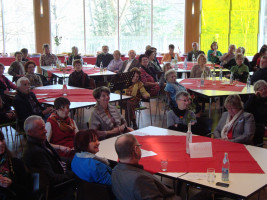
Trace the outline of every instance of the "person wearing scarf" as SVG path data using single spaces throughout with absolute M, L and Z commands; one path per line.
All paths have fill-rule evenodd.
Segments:
M 190 121 L 193 126 L 197 121 L 196 120 L 196 118 L 195 113 L 192 111 L 188 109 L 190 102 L 189 95 L 190 94 L 185 91 L 181 91 L 176 95 L 176 99 L 177 107 L 173 107 L 167 114 L 167 125 L 168 129 L 184 132 L 185 132 L 189 129 L 188 128 L 187 126 Z
M 219 122 L 214 132 L 214 137 L 220 139 L 233 142 L 245 144 L 252 144 L 253 136 L 254 138 L 255 127 L 255 123 L 253 115 L 244 111 L 243 108 L 243 104 L 239 95 L 231 95 L 226 98 L 224 105 L 227 110 L 228 111 L 223 113 Z
M 26 173 L 23 162 L 22 161 L 18 159 L 13 157 L 10 151 L 7 149 L 5 141 L 4 135 L 0 129 L 0 199 L 11 200 L 24 200 L 29 199 L 30 189 L 30 182 L 27 180 L 30 180 L 29 174 Z
M 206 66 L 207 60 L 205 55 L 204 54 L 200 54 L 197 59 L 198 64 L 193 66 L 190 73 L 190 78 L 201 78 L 202 74 L 204 74 L 204 78 L 207 78 L 211 73 L 210 68 Z
M 56 112 L 51 114 L 49 118 L 47 120 L 45 127 L 47 131 L 47 140 L 51 145 L 53 148 L 57 150 L 60 156 L 67 157 L 72 157 L 73 155 L 73 140 L 75 135 L 78 131 L 75 121 L 68 116 L 69 114 L 69 110 L 70 102 L 67 98 L 61 97 L 60 97 L 55 100 L 54 105 Z
M 133 129 L 129 127 L 127 127 L 127 125 L 126 121 L 119 111 L 115 106 L 109 104 L 110 96 L 110 92 L 109 88 L 108 88 L 104 86 L 96 88 L 93 92 L 93 95 L 97 102 L 91 114 L 89 121 L 89 129 L 91 129 L 95 130 L 100 140 L 104 139 L 125 133 L 133 131 Z
M 157 96 L 158 93 L 160 89 L 159 85 L 157 82 L 156 74 L 151 71 L 148 66 L 149 62 L 148 57 L 144 54 L 143 54 L 139 56 L 139 62 L 141 66 L 140 70 L 141 74 L 141 80 L 143 83 L 146 89 L 152 97 L 153 96 Z
M 85 181 L 90 182 L 109 185 L 111 186 L 111 169 L 109 166 L 109 161 L 105 158 L 99 157 L 95 155 L 99 150 L 99 145 L 100 145 L 96 131 L 92 130 L 81 130 L 75 135 L 74 142 L 74 148 L 76 152 L 71 164 L 72 170 L 79 178 Z
M 73 61 L 73 64 L 75 71 L 70 74 L 69 79 L 68 85 L 71 86 L 83 88 L 88 88 L 89 86 L 89 79 L 87 74 L 83 72 L 82 67 L 82 61 L 79 59 L 77 59 Z
M 25 64 L 24 68 L 25 66 L 25 70 L 26 72 L 25 77 L 27 77 L 29 79 L 31 87 L 38 87 L 43 86 L 42 80 L 41 80 L 40 76 L 39 76 L 34 73 L 36 66 L 35 62 L 33 61 L 29 61 Z

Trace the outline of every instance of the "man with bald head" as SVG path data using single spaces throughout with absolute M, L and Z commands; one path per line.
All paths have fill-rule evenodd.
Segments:
M 32 172 L 42 172 L 47 178 L 49 182 L 49 185 L 53 185 L 61 183 L 73 178 L 74 178 L 74 173 L 68 169 L 67 170 L 66 164 L 59 156 L 53 147 L 48 143 L 46 135 L 47 132 L 45 128 L 45 124 L 42 118 L 36 115 L 32 115 L 26 119 L 24 125 L 24 129 L 27 135 L 27 142 L 24 148 L 23 156 L 23 160 L 28 170 Z M 60 190 L 51 190 L 48 199 L 55 196 L 59 199 L 72 199 L 73 196 L 71 192 L 71 188 L 70 184 L 65 186 L 58 189 Z
M 136 52 L 134 50 L 130 50 L 128 53 L 129 59 L 124 61 L 122 67 L 119 71 L 120 73 L 124 73 L 132 71 L 130 70 L 136 67 L 139 68 L 140 66 L 139 61 L 135 58 L 136 56 Z
M 262 56 L 261 60 L 260 61 L 260 69 L 258 71 L 254 72 L 254 73 L 251 78 L 251 83 L 253 84 L 259 80 L 265 80 L 267 83 L 267 56 Z
M 192 45 L 192 51 L 188 52 L 187 61 L 192 61 L 192 58 L 194 54 L 196 61 L 197 59 L 197 57 L 201 54 L 205 54 L 204 52 L 199 50 L 198 48 L 199 46 L 197 42 L 193 42 Z
M 141 157 L 141 146 L 133 135 L 129 134 L 125 134 L 119 137 L 118 137 L 115 143 L 115 148 L 119 158 L 119 162 L 113 170 L 112 175 L 112 188 L 113 192 L 118 200 L 131 199 L 141 200 L 142 199 L 181 199 L 173 194 L 175 193 L 169 189 L 159 181 L 159 180 L 149 173 L 143 170 L 143 166 L 138 164 Z

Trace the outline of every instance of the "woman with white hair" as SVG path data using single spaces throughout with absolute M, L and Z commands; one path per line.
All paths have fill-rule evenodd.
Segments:
M 256 129 L 254 139 L 253 138 L 254 145 L 258 146 L 262 146 L 263 144 L 263 138 L 265 130 L 265 128 L 267 125 L 267 85 L 266 81 L 262 80 L 258 80 L 254 85 L 254 88 L 255 94 L 251 95 L 245 105 L 245 111 L 250 113 L 254 115 L 256 125 Z
M 219 122 L 214 132 L 214 137 L 220 139 L 233 142 L 245 144 L 251 144 L 252 142 L 255 130 L 255 123 L 253 115 L 244 111 L 243 106 L 243 104 L 239 95 L 231 95 L 226 98 L 224 105 L 227 110 L 228 111 L 223 113 Z

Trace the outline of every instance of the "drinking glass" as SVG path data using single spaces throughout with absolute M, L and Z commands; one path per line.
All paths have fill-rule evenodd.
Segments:
M 168 160 L 167 159 L 161 159 L 161 170 L 165 172 L 166 170 L 167 172 Z
M 213 168 L 208 168 L 207 171 L 207 180 L 209 183 L 213 183 L 215 180 L 215 169 Z

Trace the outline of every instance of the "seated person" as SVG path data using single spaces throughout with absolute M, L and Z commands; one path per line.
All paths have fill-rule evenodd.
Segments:
M 260 65 L 260 61 L 263 56 L 267 56 L 267 48 L 262 48 L 259 53 L 260 55 L 257 60 L 256 64 L 257 65 L 252 67 L 254 67 L 253 70 L 253 71 L 257 71 L 258 70 Z
M 221 61 L 220 65 L 222 66 L 226 64 L 235 57 L 236 46 L 232 44 L 230 44 L 229 47 L 228 52 L 223 54 L 219 59 Z
M 258 71 L 254 72 L 251 78 L 251 84 L 253 84 L 259 80 L 265 80 L 267 83 L 267 56 L 263 56 L 261 59 L 260 65 L 260 69 Z
M 157 64 L 158 63 L 154 61 L 155 55 L 154 51 L 153 51 L 150 49 L 148 49 L 147 51 L 146 49 L 145 56 L 146 54 L 149 60 L 149 68 L 152 72 L 153 74 L 157 75 L 157 73 L 162 71 L 161 67 Z
M 4 135 L 0 129 L 0 199 L 9 200 L 26 200 L 30 199 L 30 176 L 25 170 L 24 165 L 22 161 L 12 156 L 12 154 L 8 149 L 6 145 Z
M 257 69 L 256 65 L 258 58 L 262 55 L 260 53 L 263 48 L 266 48 L 267 50 L 267 46 L 265 43 L 261 48 L 259 52 L 255 54 L 253 58 L 251 63 L 251 67 L 253 67 L 253 71 L 257 71 Z
M 49 44 L 43 44 L 43 53 L 40 58 L 40 66 L 51 66 L 52 64 L 56 65 L 58 59 L 56 55 L 55 54 L 51 54 L 50 52 L 50 48 Z
M 16 121 L 16 116 L 14 111 L 12 111 L 10 106 L 7 102 L 3 100 L 1 96 L 0 97 L 0 124 L 2 124 L 14 122 Z
M 136 52 L 134 50 L 130 50 L 128 53 L 129 59 L 124 61 L 123 62 L 122 68 L 118 71 L 121 73 L 130 72 L 131 70 L 132 69 L 136 67 L 139 68 L 140 66 L 139 62 L 136 58 Z
M 22 61 L 22 53 L 18 51 L 16 52 L 15 53 L 15 59 L 17 59 L 13 62 L 11 64 L 8 70 L 8 74 L 12 76 L 13 76 L 12 81 L 12 82 L 16 82 L 19 78 L 24 76 L 25 74 L 24 63 L 26 63 Z
M 25 63 L 29 61 L 28 56 L 28 49 L 27 48 L 23 48 L 22 50 L 21 48 L 22 57 L 22 61 L 25 62 Z
M 97 88 L 93 91 L 93 95 L 97 102 L 91 114 L 91 116 L 89 120 L 89 129 L 97 130 L 96 131 L 97 134 L 100 139 L 105 139 L 109 137 L 115 136 L 123 133 L 132 131 L 134 130 L 128 127 L 127 128 L 127 124 L 125 120 L 118 110 L 115 106 L 109 104 L 110 96 L 110 92 L 109 88 L 103 86 Z
M 83 88 L 88 88 L 89 86 L 89 79 L 87 74 L 83 72 L 82 67 L 82 61 L 79 59 L 77 59 L 73 61 L 73 66 L 75 70 L 70 74 L 69 79 L 68 85 L 71 86 Z
M 251 95 L 245 105 L 245 111 L 250 113 L 254 115 L 256 127 L 255 134 L 253 140 L 254 145 L 258 146 L 262 146 L 263 144 L 263 140 L 265 129 L 267 125 L 267 85 L 266 81 L 262 80 L 259 80 L 254 84 L 254 88 L 255 94 Z
M 121 59 L 121 54 L 119 50 L 115 50 L 113 54 L 114 59 L 110 61 L 110 62 L 107 67 L 108 70 L 116 73 L 119 72 L 122 67 L 123 63 L 123 61 Z
M 193 66 L 193 68 L 191 70 L 190 74 L 190 78 L 201 78 L 202 74 L 204 74 L 204 78 L 208 77 L 211 73 L 210 68 L 206 66 L 207 60 L 205 55 L 204 54 L 200 54 L 197 59 L 198 65 Z
M 237 65 L 232 67 L 230 71 L 231 71 L 232 74 L 233 72 L 234 78 L 235 79 L 241 82 L 246 83 L 247 81 L 247 79 L 249 75 L 249 70 L 248 65 L 247 67 L 244 63 L 243 65 L 244 59 L 244 55 L 242 54 L 236 54 L 235 58 L 236 60 Z
M 173 107 L 167 114 L 167 125 L 168 129 L 184 132 L 187 132 L 188 128 L 188 123 L 192 122 L 191 123 L 193 126 L 196 122 L 196 117 L 194 113 L 190 110 L 188 110 L 189 104 L 190 104 L 189 93 L 185 92 L 186 91 L 182 91 L 178 93 L 177 92 L 176 99 L 177 107 Z
M 29 117 L 25 120 L 24 128 L 27 136 L 27 141 L 24 148 L 23 155 L 23 160 L 25 165 L 30 172 L 37 172 L 41 173 L 46 176 L 50 185 L 54 185 L 59 184 L 74 178 L 75 176 L 73 172 L 69 169 L 67 163 L 63 162 L 59 156 L 56 151 L 49 143 L 46 138 L 46 131 L 44 122 L 40 116 L 33 115 Z M 71 194 L 73 197 L 73 186 L 68 184 L 62 186 L 57 189 L 50 190 L 48 198 L 49 199 L 56 196 L 58 200 L 59 199 L 70 199 Z
M 170 108 L 177 107 L 176 98 L 176 94 L 177 94 L 181 91 L 186 91 L 186 88 L 182 85 L 180 84 L 176 81 L 177 77 L 177 73 L 176 71 L 171 69 L 165 73 L 165 79 L 167 80 L 167 84 L 165 88 L 165 91 L 169 93 L 170 97 L 171 98 L 169 103 L 170 107 Z
M 29 61 L 25 64 L 24 68 L 25 66 L 25 73 L 26 71 L 25 77 L 29 79 L 30 83 L 31 88 L 32 87 L 36 87 L 43 86 L 43 84 L 40 76 L 39 76 L 34 73 L 36 66 L 35 62 L 33 61 Z
M 214 137 L 220 139 L 233 142 L 245 144 L 252 144 L 253 136 L 254 138 L 255 127 L 255 123 L 253 115 L 244 111 L 243 108 L 243 104 L 239 95 L 231 95 L 226 98 L 224 105 L 228 112 L 224 112 L 221 117 L 214 132 Z
M 70 65 L 74 66 L 73 61 L 79 59 L 77 60 L 82 60 L 82 58 L 78 53 L 78 48 L 75 46 L 72 47 L 72 52 L 68 59 L 67 64 Z
M 141 80 L 143 83 L 147 91 L 149 92 L 150 96 L 157 96 L 158 93 L 160 89 L 159 85 L 157 82 L 157 78 L 155 74 L 153 74 L 149 68 L 149 64 L 148 57 L 144 54 L 143 54 L 139 56 L 140 69 L 141 75 Z
M 13 83 L 7 78 L 5 77 L 4 72 L 5 68 L 3 64 L 1 62 L 0 64 L 0 95 L 3 96 L 1 95 L 5 95 L 9 94 L 11 89 L 15 89 L 13 90 L 17 89 L 17 86 Z
M 141 98 L 148 99 L 149 99 L 150 95 L 149 94 L 145 89 L 143 83 L 140 81 L 141 73 L 138 68 L 134 68 L 130 71 L 134 72 L 134 76 L 132 80 L 132 84 L 129 88 L 125 89 L 125 95 L 132 96 L 132 98 L 128 100 L 127 99 L 126 105 L 127 111 L 125 112 L 125 116 L 128 124 L 129 125 L 131 121 L 133 124 L 133 129 L 137 130 L 136 117 L 135 112 L 135 108 L 139 107 Z
M 113 61 L 113 55 L 108 53 L 109 49 L 110 48 L 106 45 L 105 45 L 103 46 L 102 47 L 102 51 L 98 56 L 97 54 L 96 64 L 94 64 L 98 67 L 100 67 L 101 61 L 102 63 L 104 68 L 106 68 L 110 62 L 112 59 Z
M 14 107 L 17 114 L 17 118 L 18 118 L 17 122 L 20 129 L 23 130 L 23 125 L 26 118 L 32 115 L 38 115 L 44 118 L 45 119 L 52 113 L 53 109 L 52 107 L 42 108 L 35 95 L 30 89 L 30 84 L 29 80 L 25 77 L 21 77 L 17 82 L 17 92 L 14 99 Z
M 236 62 L 235 57 L 232 59 L 227 63 L 223 65 L 224 68 L 231 69 L 232 66 L 236 66 Z M 248 66 L 250 71 L 252 71 L 252 69 L 249 61 L 247 57 L 244 56 L 244 64 Z M 238 49 L 237 47 L 236 54 L 240 53 L 244 55 L 245 53 L 245 48 L 243 47 L 239 47 Z
M 138 142 L 134 135 L 129 134 L 125 134 L 117 138 L 115 144 L 115 148 L 118 155 L 119 162 L 114 168 L 111 175 L 112 179 L 112 190 L 117 200 L 134 199 L 160 199 L 179 200 L 181 197 L 175 196 L 174 192 L 165 186 L 160 180 L 155 177 L 150 173 L 145 171 L 142 165 L 138 164 L 141 158 L 141 146 Z
M 78 132 L 75 136 L 74 141 L 74 146 L 76 153 L 73 159 L 71 164 L 72 170 L 79 178 L 85 181 L 90 182 L 104 184 L 111 186 L 111 168 L 109 167 L 109 163 L 107 159 L 102 157 L 98 157 L 96 154 L 99 150 L 99 144 L 98 137 L 94 130 L 83 130 Z
M 219 57 L 223 55 L 222 54 L 219 50 L 218 52 L 218 46 L 217 42 L 214 41 L 211 45 L 211 49 L 209 50 L 207 54 L 208 56 L 208 61 L 209 61 L 216 64 L 220 64 L 220 62 Z
M 160 88 L 165 88 L 166 84 L 166 80 L 167 81 L 165 77 L 166 72 L 171 69 L 172 69 L 171 65 L 172 64 L 168 62 L 164 64 L 163 69 L 163 73 L 162 73 L 160 78 L 159 83 Z
M 175 46 L 172 44 L 170 44 L 169 47 L 169 53 L 164 54 L 163 58 L 162 58 L 161 62 L 163 65 L 163 62 L 171 62 L 173 58 L 174 60 L 176 57 L 177 61 L 182 61 L 182 60 L 178 54 L 179 53 L 174 53 Z
M 74 148 L 73 142 L 75 134 L 79 131 L 74 120 L 72 120 L 69 116 L 69 111 L 70 101 L 66 98 L 62 97 L 58 97 L 54 102 L 54 104 L 55 112 L 51 114 L 49 118 L 47 120 L 45 127 L 47 131 L 47 141 L 50 142 L 51 146 L 58 151 L 59 155 L 60 155 L 64 157 L 71 157 L 73 154 L 73 146 Z
M 198 44 L 197 42 L 193 42 L 192 44 L 192 48 L 193 50 L 189 52 L 188 53 L 187 57 L 187 61 L 194 61 L 192 60 L 193 54 L 196 60 L 200 54 L 205 54 L 204 52 L 199 50 L 198 48 Z
M 153 62 L 156 63 L 157 66 L 160 66 L 160 64 L 157 58 L 157 48 L 153 47 L 152 47 L 149 49 L 153 51 L 155 56 L 154 55 L 154 59 Z

